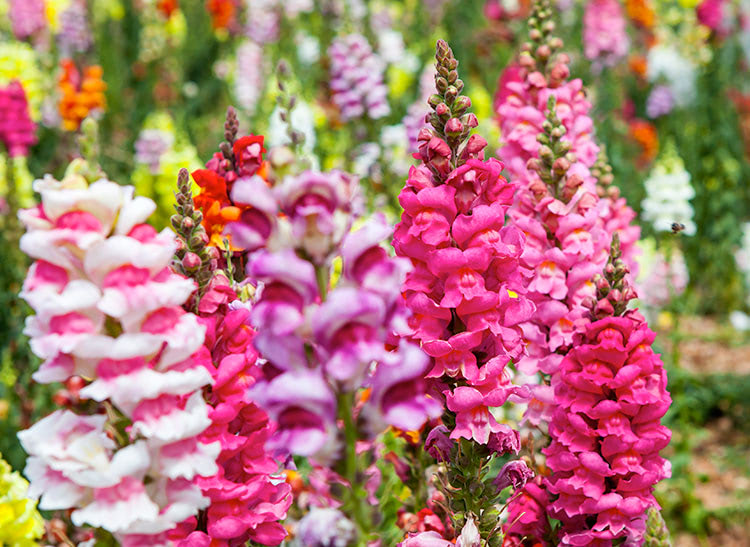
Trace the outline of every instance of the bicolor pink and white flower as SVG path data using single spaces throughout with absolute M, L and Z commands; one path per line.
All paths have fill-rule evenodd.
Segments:
M 79 391 L 82 397 L 110 405 L 110 411 L 132 425 L 121 431 L 103 414 L 84 416 L 59 410 L 18 435 L 29 456 L 27 471 L 35 495 L 41 496 L 43 507 L 72 510 L 74 524 L 105 528 L 125 544 L 133 544 L 132 535 L 156 540 L 209 503 L 194 479 L 215 474 L 219 443 L 203 442 L 198 437 L 211 423 L 201 390 L 212 382 L 204 339 L 205 330 L 194 316 L 180 308 L 195 289 L 194 283 L 168 269 L 177 244 L 169 229 L 159 233 L 144 222 L 156 207 L 150 199 L 133 197 L 133 190 L 102 178 L 90 184 L 83 175 L 85 165 L 80 160 L 72 164 L 62 182 L 48 176 L 34 184 L 42 203 L 19 214 L 27 229 L 20 247 L 35 260 L 21 294 L 35 312 L 25 326 L 34 352 L 44 360 L 34 379 L 46 383 L 81 376 L 88 384 Z

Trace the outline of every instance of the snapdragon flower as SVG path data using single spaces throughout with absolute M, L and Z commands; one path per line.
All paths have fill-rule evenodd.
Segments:
M 21 249 L 35 259 L 20 294 L 37 313 L 28 319 L 26 329 L 33 351 L 44 361 L 33 377 L 44 384 L 80 376 L 90 383 L 80 390 L 80 396 L 107 405 L 118 420 L 111 423 L 106 414 L 79 415 L 67 410 L 54 412 L 18 435 L 29 456 L 25 472 L 31 481 L 30 491 L 41 498 L 41 509 L 72 509 L 73 524 L 105 528 L 125 545 L 144 540 L 151 545 L 161 544 L 175 526 L 208 505 L 195 481 L 196 477 L 215 474 L 219 443 L 201 443 L 197 437 L 211 424 L 200 390 L 211 382 L 203 344 L 205 331 L 194 316 L 180 308 L 195 289 L 195 283 L 170 271 L 169 266 L 176 247 L 174 236 L 168 229 L 158 233 L 144 222 L 156 207 L 150 199 L 133 196 L 133 188 L 112 183 L 88 163 L 76 159 L 60 182 L 48 175 L 33 186 L 41 196 L 41 204 L 19 214 L 28 231 L 21 239 Z
M 693 219 L 694 212 L 690 201 L 695 195 L 695 191 L 691 185 L 691 176 L 672 144 L 661 156 L 644 183 L 646 196 L 641 204 L 644 219 L 652 224 L 655 231 L 660 232 L 671 232 L 673 223 L 678 223 L 684 225 L 683 234 L 687 236 L 695 235 L 697 227 Z

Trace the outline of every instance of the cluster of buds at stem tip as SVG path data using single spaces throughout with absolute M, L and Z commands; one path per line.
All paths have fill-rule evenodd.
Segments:
M 224 128 L 224 142 L 220 143 L 219 147 L 224 159 L 222 167 L 224 171 L 229 171 L 233 170 L 234 161 L 233 144 L 236 138 L 239 128 L 239 121 L 235 110 L 232 106 L 228 106 Z
M 568 65 L 569 61 L 567 54 L 559 52 L 563 46 L 563 41 L 553 34 L 556 26 L 552 18 L 555 12 L 549 0 L 536 0 L 533 5 L 532 13 L 528 20 L 529 36 L 529 41 L 522 44 L 519 59 L 519 65 L 530 74 L 530 82 L 535 86 L 541 88 L 546 87 L 555 88 L 566 81 L 570 73 Z
M 606 147 L 602 144 L 596 161 L 590 171 L 592 175 L 597 181 L 597 193 L 600 198 L 609 198 L 616 201 L 620 196 L 619 188 L 613 184 L 614 178 L 611 165 L 609 164 L 606 152 Z
M 435 80 L 437 93 L 430 96 L 428 102 L 433 111 L 427 115 L 426 120 L 433 128 L 435 136 L 445 140 L 450 148 L 452 169 L 460 165 L 459 148 L 478 124 L 476 116 L 468 111 L 471 106 L 471 101 L 469 97 L 461 94 L 464 85 L 457 72 L 458 62 L 448 44 L 443 40 L 438 40 L 436 47 L 436 71 Z
M 659 510 L 652 505 L 646 512 L 647 516 L 646 529 L 644 538 L 643 547 L 670 547 L 672 545 L 668 528 Z
M 584 181 L 578 174 L 568 174 L 569 167 L 577 161 L 575 154 L 570 151 L 571 143 L 567 140 L 562 140 L 566 133 L 566 129 L 556 114 L 556 99 L 552 94 L 548 100 L 546 121 L 542 124 L 543 132 L 536 137 L 540 145 L 537 158 L 528 159 L 527 165 L 528 169 L 537 173 L 544 184 L 555 198 L 560 199 L 565 202 L 569 202 Z M 546 187 L 536 187 L 532 183 L 532 191 L 541 195 L 545 193 Z
M 178 180 L 178 190 L 175 194 L 176 202 L 175 207 L 177 213 L 171 216 L 171 223 L 178 236 L 178 247 L 175 254 L 174 267 L 176 271 L 195 280 L 199 286 L 199 296 L 212 277 L 212 273 L 218 268 L 218 249 L 208 245 L 210 238 L 201 224 L 203 217 L 201 211 L 195 209 L 192 195 L 190 178 L 188 170 L 183 168 L 179 171 Z
M 627 278 L 630 269 L 621 258 L 621 254 L 619 234 L 616 232 L 613 234 L 609 258 L 602 275 L 597 273 L 593 279 L 596 289 L 596 299 L 590 298 L 586 303 L 591 310 L 595 320 L 613 316 L 622 316 L 627 309 L 628 302 L 638 296 L 635 291 L 630 285 Z

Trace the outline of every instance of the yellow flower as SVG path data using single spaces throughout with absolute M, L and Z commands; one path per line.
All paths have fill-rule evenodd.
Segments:
M 18 80 L 23 86 L 29 105 L 31 118 L 35 121 L 39 120 L 41 103 L 43 98 L 42 84 L 43 80 L 35 50 L 28 44 L 14 41 L 12 42 L 0 42 L 0 85 L 5 86 L 12 80 Z
M 54 34 L 59 31 L 61 13 L 65 11 L 70 4 L 72 0 L 45 0 L 45 14 L 49 25 Z
M 36 546 L 44 531 L 43 520 L 36 508 L 36 502 L 27 498 L 28 482 L 17 473 L 12 471 L 11 467 L 0 456 L 0 517 L 0 544 L 17 547 L 27 547 Z

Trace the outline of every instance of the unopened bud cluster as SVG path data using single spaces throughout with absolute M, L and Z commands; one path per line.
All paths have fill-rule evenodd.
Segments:
M 609 198 L 614 201 L 620 197 L 620 189 L 615 185 L 613 185 L 614 177 L 611 165 L 609 164 L 604 145 L 601 145 L 599 154 L 595 163 L 590 170 L 592 175 L 597 180 L 597 193 L 600 198 Z
M 621 257 L 619 236 L 616 232 L 613 237 L 609 259 L 604 269 L 603 275 L 598 274 L 593 277 L 596 289 L 596 301 L 588 303 L 596 320 L 611 316 L 621 316 L 625 313 L 629 301 L 637 297 L 634 290 L 630 285 L 626 277 L 630 271 L 627 265 Z
M 554 12 L 549 0 L 542 0 L 534 4 L 533 12 L 528 21 L 529 31 L 529 41 L 522 44 L 519 59 L 520 67 L 528 72 L 531 82 L 537 87 L 542 88 L 547 87 L 554 88 L 564 83 L 571 73 L 568 66 L 569 58 L 566 53 L 558 53 L 563 46 L 563 41 L 553 34 L 556 27 L 555 23 L 552 19 Z
M 476 116 L 468 111 L 471 106 L 471 101 L 469 97 L 461 94 L 464 85 L 457 72 L 458 63 L 451 49 L 445 41 L 439 40 L 437 44 L 435 81 L 437 93 L 431 95 L 428 102 L 433 112 L 427 115 L 426 121 L 430 123 L 439 138 L 443 138 L 450 148 L 452 153 L 452 160 L 457 160 L 459 147 L 469 136 L 472 130 L 477 127 L 478 123 Z
M 195 209 L 193 199 L 189 174 L 187 169 L 182 168 L 178 176 L 178 190 L 175 194 L 176 202 L 175 206 L 176 212 L 171 218 L 171 224 L 178 236 L 178 246 L 175 256 L 174 268 L 180 273 L 195 280 L 200 288 L 199 295 L 211 279 L 212 273 L 217 267 L 219 257 L 217 248 L 208 245 L 209 237 L 202 225 L 203 216 L 201 211 Z
M 530 158 L 527 163 L 527 168 L 537 173 L 546 187 L 536 187 L 532 184 L 532 191 L 540 196 L 545 194 L 547 187 L 555 198 L 568 202 L 574 195 L 583 182 L 582 176 L 575 174 L 568 175 L 568 169 L 578 160 L 571 150 L 571 144 L 569 140 L 562 140 L 566 133 L 566 128 L 558 117 L 556 111 L 556 100 L 554 95 L 549 96 L 546 119 L 542 125 L 543 132 L 538 135 L 537 140 L 540 144 L 537 157 Z

